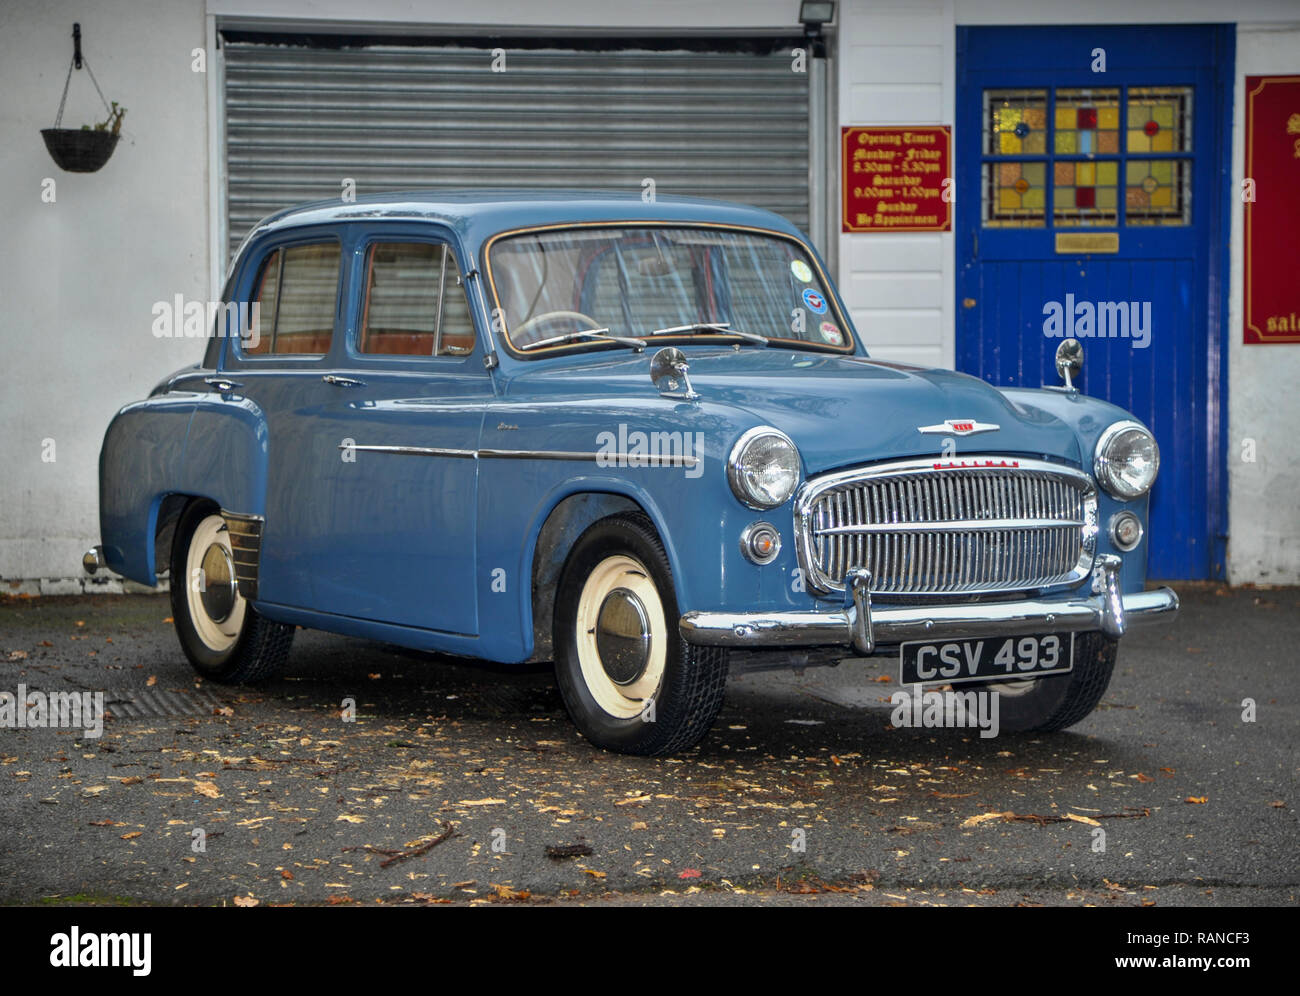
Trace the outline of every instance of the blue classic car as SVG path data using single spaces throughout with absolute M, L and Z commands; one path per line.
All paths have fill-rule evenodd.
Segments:
M 664 755 L 698 743 L 720 711 L 729 667 L 802 667 L 873 654 L 894 654 L 902 682 L 998 691 L 1003 730 L 1059 730 L 1094 709 L 1110 679 L 1118 640 L 1130 626 L 1173 617 L 1178 601 L 1169 589 L 1144 590 L 1147 502 L 1159 463 L 1155 439 L 1125 412 L 1068 386 L 1083 357 L 1071 339 L 1057 356 L 1065 387 L 998 390 L 968 375 L 871 360 L 817 253 L 790 223 L 764 210 L 701 200 L 545 192 L 420 192 L 304 205 L 267 218 L 248 237 L 233 265 L 202 364 L 175 373 L 111 421 L 101 452 L 101 543 L 85 560 L 147 585 L 167 570 L 182 650 L 201 675 L 226 683 L 265 680 L 284 666 L 296 625 L 497 662 L 553 662 L 562 698 L 579 729 L 596 745 L 633 754 Z

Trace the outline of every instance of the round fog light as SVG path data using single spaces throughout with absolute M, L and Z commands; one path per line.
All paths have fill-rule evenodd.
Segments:
M 1141 541 L 1143 534 L 1143 528 L 1137 515 L 1130 511 L 1121 511 L 1112 517 L 1109 524 L 1110 539 L 1115 547 L 1125 552 L 1133 550 Z
M 740 544 L 743 555 L 752 562 L 759 565 L 769 564 L 775 560 L 781 550 L 781 540 L 779 532 L 772 524 L 760 521 L 751 524 L 745 528 L 740 537 Z

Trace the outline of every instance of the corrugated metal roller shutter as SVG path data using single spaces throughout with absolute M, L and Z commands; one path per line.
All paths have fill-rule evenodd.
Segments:
M 334 49 L 228 40 L 224 43 L 228 230 L 232 251 L 257 219 L 298 201 L 340 196 L 343 177 L 356 179 L 358 193 L 440 186 L 529 186 L 640 191 L 643 178 L 655 179 L 657 193 L 721 197 L 773 209 L 805 229 L 808 221 L 808 75 L 792 71 L 788 50 L 765 55 L 748 52 L 507 50 L 506 72 L 493 72 L 489 48 L 375 47 Z

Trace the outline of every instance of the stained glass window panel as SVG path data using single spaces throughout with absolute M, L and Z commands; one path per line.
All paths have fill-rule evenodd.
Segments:
M 1057 161 L 1053 166 L 1053 217 L 1055 225 L 1065 227 L 1110 226 L 1117 224 L 1118 180 L 1118 161 Z
M 992 155 L 1037 155 L 1046 153 L 1047 99 L 1046 90 L 985 90 L 984 135 L 986 153 Z
M 1004 162 L 984 163 L 982 191 L 984 224 L 993 227 L 1043 227 L 1045 223 L 1046 187 L 1046 164 L 1042 162 Z
M 1072 155 L 1098 155 L 1119 154 L 1119 89 L 1062 89 L 1056 90 L 1054 116 L 1054 150 L 1057 154 Z
M 1160 159 L 1154 160 L 1129 160 L 1126 164 L 1126 220 L 1130 226 L 1173 226 L 1190 224 L 1190 196 L 1192 163 L 1188 160 Z
M 1190 87 L 1132 87 L 1128 92 L 1126 151 L 1142 153 L 1171 153 L 1191 151 L 1192 106 L 1192 91 Z

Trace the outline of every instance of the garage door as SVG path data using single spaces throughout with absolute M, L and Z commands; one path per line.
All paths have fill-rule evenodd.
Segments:
M 630 43 L 576 50 L 506 48 L 503 66 L 489 45 L 457 47 L 372 45 L 342 48 L 228 33 L 223 40 L 227 235 L 231 252 L 257 219 L 299 201 L 341 196 L 343 178 L 355 179 L 358 194 L 423 187 L 492 186 L 642 190 L 643 178 L 654 178 L 657 193 L 720 197 L 772 209 L 806 230 L 809 210 L 808 74 L 792 71 L 791 41 L 709 43 L 710 51 L 656 51 Z

